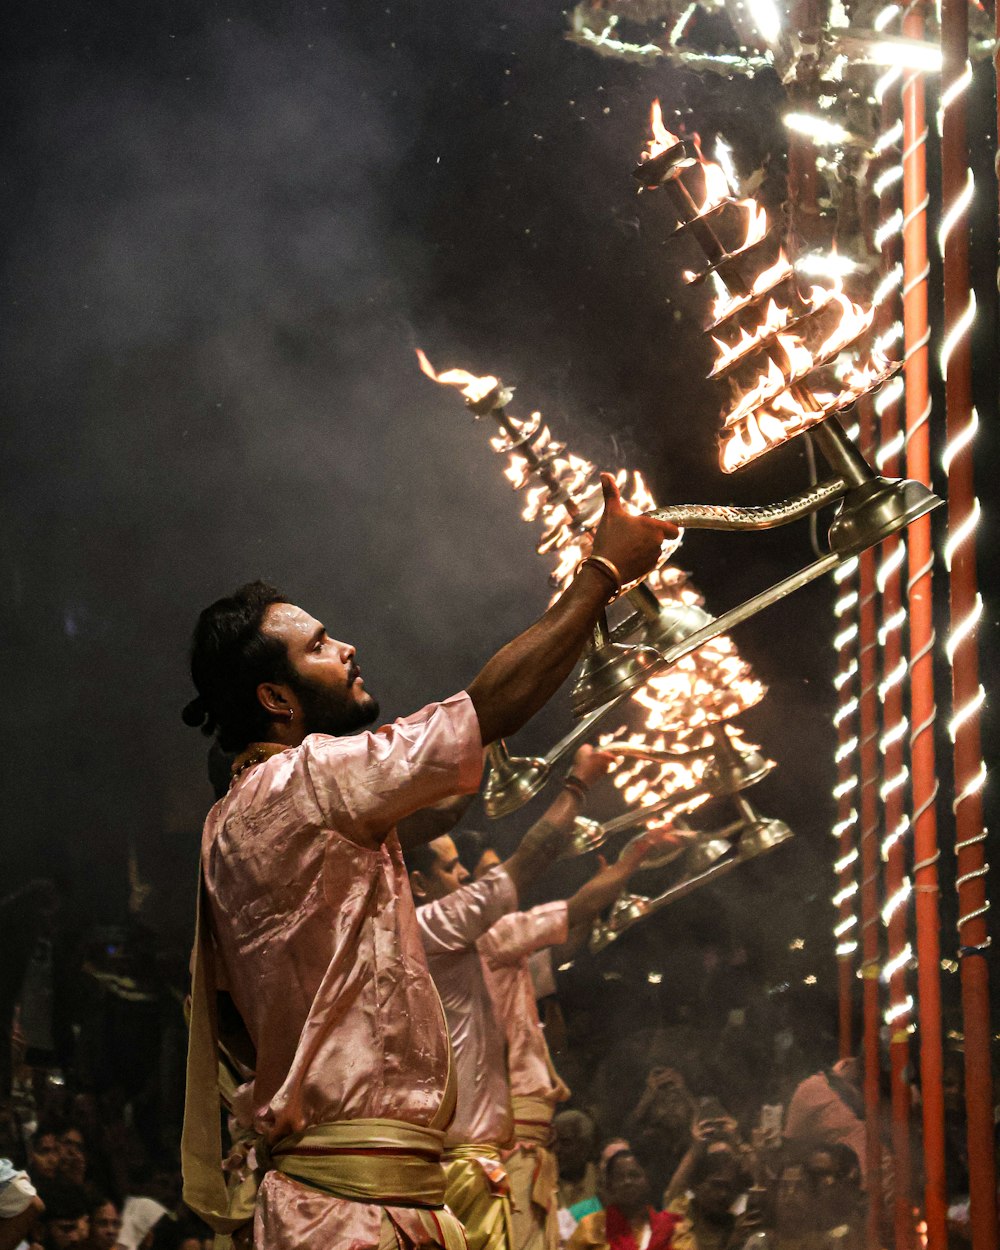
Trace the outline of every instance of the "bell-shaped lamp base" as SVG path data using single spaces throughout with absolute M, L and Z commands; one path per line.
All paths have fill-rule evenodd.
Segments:
M 482 799 L 485 812 L 490 819 L 498 819 L 517 811 L 543 789 L 550 775 L 551 767 L 545 759 L 537 757 L 504 757 L 494 761 L 483 790 Z
M 740 861 L 744 862 L 772 850 L 794 836 L 787 824 L 780 820 L 761 817 L 746 826 L 741 834 L 737 846 L 737 853 Z
M 701 782 L 704 788 L 715 796 L 731 794 L 755 785 L 771 772 L 775 765 L 755 749 L 740 749 L 730 744 L 731 750 L 721 750 L 710 758 Z
M 700 607 L 673 601 L 660 603 L 658 612 L 654 619 L 645 619 L 631 635 L 639 642 L 662 652 L 695 633 L 711 622 L 711 616 Z
M 723 837 L 709 835 L 699 839 L 695 845 L 689 850 L 685 862 L 685 867 L 688 875 L 694 876 L 706 871 L 728 854 L 734 853 L 735 849 L 734 843 Z
M 577 817 L 574 823 L 571 839 L 568 848 L 564 853 L 564 857 L 581 856 L 599 848 L 603 845 L 606 839 L 606 832 L 604 828 L 599 822 L 583 817 Z
M 854 555 L 869 548 L 902 529 L 941 504 L 942 500 L 921 483 L 911 480 L 874 477 L 870 480 L 852 488 L 842 500 L 829 531 L 830 550 L 842 556 Z
M 578 718 L 588 715 L 620 696 L 643 685 L 648 679 L 650 672 L 661 660 L 658 652 L 648 647 L 606 643 L 603 647 L 589 649 L 585 655 L 579 676 L 572 691 L 571 702 L 573 715 Z

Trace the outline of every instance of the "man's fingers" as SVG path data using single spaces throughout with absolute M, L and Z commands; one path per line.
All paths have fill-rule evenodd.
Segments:
M 604 499 L 605 509 L 609 511 L 623 511 L 619 489 L 613 476 L 605 472 L 600 475 Z
M 679 536 L 679 528 L 672 522 L 648 516 L 646 517 L 658 528 L 665 539 L 673 539 Z

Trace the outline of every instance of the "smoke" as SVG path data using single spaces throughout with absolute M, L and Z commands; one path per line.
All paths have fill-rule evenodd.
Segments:
M 209 799 L 203 739 L 180 725 L 179 710 L 191 695 L 184 653 L 195 616 L 203 605 L 248 578 L 264 575 L 358 646 L 367 681 L 390 717 L 462 687 L 491 652 L 542 610 L 548 594 L 533 538 L 479 426 L 454 397 L 418 374 L 412 349 L 422 345 L 436 363 L 498 373 L 518 386 L 517 411 L 541 407 L 556 434 L 601 465 L 642 469 L 659 499 L 769 496 L 759 477 L 720 485 L 714 459 L 716 397 L 696 380 L 706 359 L 696 295 L 681 295 L 678 258 L 660 246 L 671 225 L 655 204 L 637 206 L 627 172 L 642 142 L 652 85 L 634 66 L 608 66 L 563 43 L 561 13 L 524 5 L 369 13 L 245 3 L 231 20 L 222 4 L 23 15 L 39 27 L 14 57 L 11 178 L 2 205 L 9 238 L 3 286 L 13 315 L 0 362 L 8 399 L 0 546 L 9 715 L 3 724 L 11 827 L 3 848 L 13 877 L 59 865 L 99 889 L 80 891 L 83 911 L 114 917 L 124 907 L 126 845 L 133 841 L 162 917 L 187 914 L 199 826 Z M 765 583 L 780 549 L 762 542 L 763 568 L 739 549 L 691 537 L 680 555 L 717 610 Z M 824 663 L 791 637 L 777 656 L 768 634 L 738 641 L 766 682 L 801 660 L 821 675 Z M 777 714 L 763 708 L 757 737 L 795 785 Z M 531 747 L 545 747 L 568 726 L 564 701 L 524 735 Z M 788 815 L 769 795 L 768 814 Z
M 10 431 L 3 563 L 18 726 L 8 721 L 5 749 L 19 758 L 11 798 L 25 818 L 11 848 L 14 864 L 37 871 L 56 850 L 77 871 L 86 863 L 120 881 L 126 839 L 138 839 L 147 876 L 188 862 L 207 799 L 202 740 L 180 728 L 179 709 L 189 696 L 184 650 L 196 613 L 205 603 L 251 576 L 269 576 L 355 644 L 388 714 L 404 713 L 467 682 L 490 651 L 545 605 L 545 593 L 514 498 L 487 462 L 485 435 L 455 401 L 424 381 L 415 368 L 406 283 L 393 259 L 393 225 L 386 212 L 409 136 L 393 129 L 383 103 L 403 80 L 342 37 L 218 20 L 178 52 L 185 74 L 158 56 L 88 60 L 78 49 L 34 64 L 24 95 L 17 143 L 30 157 L 14 202 L 30 197 L 33 211 L 13 230 L 5 281 L 19 316 L 2 354 L 14 420 Z

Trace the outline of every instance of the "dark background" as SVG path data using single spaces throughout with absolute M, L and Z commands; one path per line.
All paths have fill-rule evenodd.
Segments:
M 52 1 L 6 17 L 2 81 L 4 168 L 0 223 L 5 236 L 0 614 L 3 648 L 3 887 L 55 873 L 70 891 L 70 913 L 81 923 L 124 916 L 129 844 L 152 891 L 143 916 L 180 944 L 188 940 L 200 824 L 210 800 L 203 737 L 181 726 L 180 708 L 191 696 L 184 651 L 199 608 L 244 580 L 264 575 L 355 645 L 388 719 L 463 686 L 487 657 L 545 606 L 547 571 L 486 439 L 453 392 L 434 387 L 417 372 L 412 349 L 421 345 L 436 364 L 496 373 L 519 388 L 515 412 L 541 408 L 556 433 L 603 467 L 642 469 L 660 501 L 764 501 L 797 491 L 808 479 L 801 438 L 730 479 L 716 465 L 719 391 L 706 381 L 705 294 L 680 285 L 688 243 L 664 245 L 673 223 L 663 202 L 635 199 L 629 173 L 645 142 L 649 104 L 656 94 L 709 136 L 721 125 L 747 170 L 767 157 L 780 180 L 783 157 L 777 80 L 702 79 L 669 67 L 605 61 L 565 41 L 563 10 L 540 0 L 409 5 L 184 0 L 102 5 Z M 629 935 L 621 944 L 653 965 L 693 933 L 750 943 L 780 979 L 792 937 L 809 939 L 794 967 L 817 973 L 831 994 L 832 596 L 821 583 L 743 626 L 736 641 L 771 693 L 744 723 L 780 767 L 753 798 L 796 830 L 797 840 Z M 997 663 L 995 183 L 989 63 L 978 69 L 970 137 L 979 184 L 973 240 L 981 310 L 976 332 L 982 490 L 983 670 L 988 688 Z M 718 612 L 812 559 L 805 526 L 765 536 L 689 534 L 677 558 Z M 517 742 L 542 750 L 569 725 L 565 694 Z M 944 877 L 952 879 L 950 804 L 940 803 Z M 498 827 L 508 841 L 540 807 Z M 991 704 L 984 721 L 989 759 L 996 739 Z M 940 740 L 944 791 L 949 792 L 947 739 Z

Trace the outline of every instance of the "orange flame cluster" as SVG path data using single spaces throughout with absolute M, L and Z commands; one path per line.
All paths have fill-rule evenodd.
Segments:
M 841 279 L 831 286 L 814 285 L 806 295 L 789 284 L 788 296 L 780 296 L 777 289 L 793 277 L 793 267 L 782 250 L 777 258 L 754 277 L 749 294 L 723 288 L 714 301 L 710 328 L 717 355 L 710 377 L 728 376 L 732 392 L 720 440 L 720 464 L 729 473 L 846 407 L 887 379 L 896 367 L 875 350 L 848 372 L 843 384 L 832 390 L 822 372 L 844 352 L 855 347 L 872 326 L 874 310 L 857 305 L 844 292 Z M 697 178 L 683 184 L 696 202 L 698 216 L 730 207 L 747 215 L 746 238 L 726 254 L 728 263 L 764 239 L 768 228 L 765 210 L 753 199 L 737 201 L 729 193 L 726 177 L 720 165 L 704 159 L 696 142 L 696 156 L 685 156 L 674 168 L 699 172 L 705 188 L 699 203 L 696 193 Z M 651 109 L 651 139 L 643 157 L 650 160 L 680 142 L 665 128 L 659 100 Z M 701 275 L 689 272 L 684 275 L 689 282 Z
M 744 237 L 732 254 L 743 252 L 761 242 L 768 233 L 767 214 L 754 198 L 735 200 L 727 177 L 721 166 L 714 162 L 705 160 L 701 153 L 700 144 L 695 136 L 694 145 L 698 157 L 685 157 L 677 167 L 699 170 L 704 184 L 700 202 L 696 201 L 698 217 L 710 214 L 728 204 L 742 212 L 746 217 Z M 652 106 L 651 117 L 652 136 L 649 145 L 643 155 L 643 159 L 652 159 L 678 144 L 679 138 L 667 130 L 663 122 L 661 105 L 657 99 Z
M 697 789 L 708 762 L 706 758 L 689 755 L 710 745 L 712 729 L 746 711 L 762 699 L 766 688 L 756 679 L 728 636 L 722 635 L 652 679 L 630 702 L 644 717 L 643 729 L 633 732 L 623 728 L 603 737 L 676 754 L 676 760 L 623 759 L 613 771 L 613 782 L 630 806 L 647 807 L 679 796 L 674 812 L 689 811 L 707 800 L 704 793 L 681 798 L 685 791 Z M 603 508 L 599 471 L 593 463 L 573 453 L 553 437 L 538 411 L 522 421 L 504 413 L 505 432 L 490 439 L 493 451 L 508 458 L 504 474 L 515 490 L 524 491 L 523 520 L 542 526 L 535 550 L 551 559 L 550 581 L 555 599 L 572 578 L 579 563 L 591 550 L 593 532 Z M 660 602 L 702 607 L 704 602 L 683 571 L 665 562 L 645 580 Z M 653 510 L 657 504 L 641 474 L 623 469 L 614 474 L 625 504 L 637 512 Z M 471 390 L 478 399 L 499 385 L 495 378 L 479 378 L 456 369 L 437 375 L 421 353 L 421 368 L 436 380 Z M 738 747 L 749 747 L 734 729 L 729 733 Z M 664 554 L 667 562 L 679 544 L 680 538 Z M 532 462 L 544 470 L 544 479 Z

